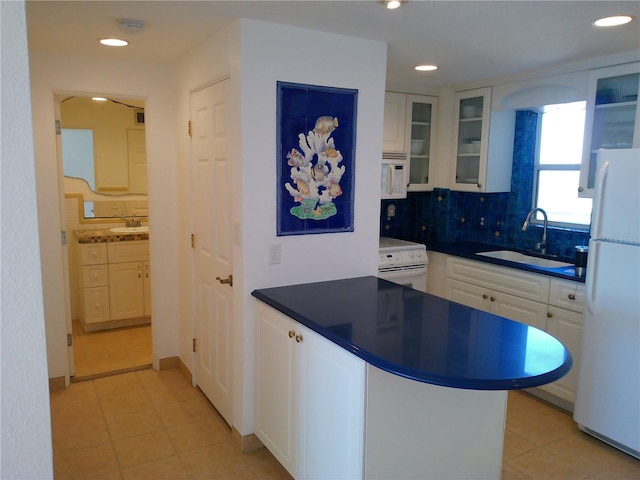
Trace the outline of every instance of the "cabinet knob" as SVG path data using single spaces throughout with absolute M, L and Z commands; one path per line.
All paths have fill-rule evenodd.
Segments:
M 142 273 L 142 269 L 141 266 L 138 266 L 138 278 L 141 278 Z
M 488 295 L 487 294 L 483 294 L 482 297 L 483 299 L 487 299 L 488 297 Z
M 575 294 L 568 294 L 568 299 L 571 300 L 576 300 L 576 298 Z
M 490 301 L 493 301 L 491 302 L 495 301 L 495 297 L 491 296 L 490 299 Z
M 580 186 L 578 189 L 579 192 L 583 192 L 584 190 L 584 188 Z
M 477 188 L 482 188 L 482 184 L 478 183 L 477 184 Z
M 552 318 L 553 316 L 554 315 L 550 312 L 547 312 L 547 315 L 545 315 L 549 318 Z
M 296 335 L 295 338 L 295 339 L 297 343 L 301 343 L 303 339 L 304 338 L 300 335 Z
M 295 332 L 291 330 L 288 333 L 289 338 L 293 338 L 295 336 Z

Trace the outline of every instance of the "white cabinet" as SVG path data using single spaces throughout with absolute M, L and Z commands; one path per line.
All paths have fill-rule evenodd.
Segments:
M 407 191 L 422 191 L 434 189 L 434 164 L 433 157 L 434 147 L 433 136 L 435 121 L 437 114 L 437 98 L 432 96 L 416 95 L 392 92 L 386 92 L 385 97 L 384 127 L 383 136 L 383 156 L 390 154 L 393 158 L 397 159 L 399 153 L 403 159 L 408 158 L 409 181 Z
M 452 170 L 451 190 L 478 192 L 510 192 L 515 126 L 515 110 L 491 111 L 491 87 L 461 92 L 457 92 L 454 96 L 455 120 L 455 131 L 454 138 L 455 166 Z
M 638 100 L 640 80 L 640 63 L 633 63 L 624 65 L 590 71 L 585 127 L 583 154 L 580 175 L 579 196 L 584 197 L 593 197 L 596 168 L 596 158 L 598 149 L 612 149 L 635 148 L 640 147 L 640 111 Z
M 578 367 L 580 360 L 582 329 L 582 313 L 584 305 L 584 285 L 577 282 L 550 277 L 452 256 L 448 256 L 446 262 L 447 266 L 446 281 L 448 299 L 477 309 L 487 311 L 543 330 L 555 337 L 571 352 L 574 363 L 570 372 L 564 377 L 554 382 L 537 388 L 567 402 L 561 405 L 570 409 L 575 400 Z M 547 400 L 555 401 L 554 397 Z
M 150 290 L 150 269 L 148 240 L 136 241 L 79 244 L 81 300 L 79 316 L 85 330 L 89 331 L 150 322 L 151 311 Z
M 365 362 L 274 309 L 260 302 L 256 302 L 257 319 L 256 392 L 256 435 L 294 478 L 362 478 L 365 378 Z

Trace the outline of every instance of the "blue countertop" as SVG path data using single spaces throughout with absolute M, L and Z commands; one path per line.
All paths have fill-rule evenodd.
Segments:
M 253 296 L 380 369 L 414 380 L 448 387 L 483 390 L 503 390 L 535 387 L 555 381 L 568 373 L 572 365 L 572 356 L 556 338 L 536 328 L 462 305 L 372 276 L 254 290 Z
M 555 268 L 548 268 L 514 262 L 483 256 L 477 255 L 478 252 L 494 251 L 501 250 L 511 250 L 530 255 L 536 255 L 526 251 L 493 245 L 489 245 L 473 242 L 448 243 L 444 242 L 431 242 L 426 245 L 427 250 L 438 252 L 470 259 L 477 261 L 494 264 L 545 275 L 556 277 L 581 283 L 585 283 L 585 276 L 576 276 L 574 266 Z M 561 257 L 540 256 L 543 258 L 548 258 L 568 263 L 573 263 L 572 259 Z

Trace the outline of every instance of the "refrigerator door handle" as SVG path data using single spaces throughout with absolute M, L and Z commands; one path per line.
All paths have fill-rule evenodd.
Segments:
M 586 289 L 585 296 L 585 308 L 593 318 L 594 315 L 593 306 L 595 302 L 595 283 L 597 280 L 597 276 L 596 272 L 598 265 L 598 261 L 592 261 L 586 273 L 585 284 Z M 596 260 L 598 258 L 601 242 L 592 240 L 589 243 L 589 248 L 592 259 Z
M 605 192 L 607 185 L 607 180 L 609 165 L 609 161 L 607 160 L 602 163 L 596 174 L 595 184 L 594 188 L 599 191 L 599 195 L 596 195 L 594 199 L 591 237 L 597 239 L 601 238 L 602 210 L 601 200 L 605 197 Z

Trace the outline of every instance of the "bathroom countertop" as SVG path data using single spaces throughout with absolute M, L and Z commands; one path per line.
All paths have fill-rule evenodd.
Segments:
M 141 233 L 115 233 L 107 229 L 94 229 L 92 230 L 74 230 L 73 234 L 79 243 L 92 243 L 113 242 L 126 241 L 149 240 L 149 232 Z
M 539 329 L 495 315 L 468 307 L 373 276 L 261 289 L 251 292 L 253 296 L 376 367 L 407 379 L 448 387 L 479 390 L 504 390 L 534 387 L 555 381 L 565 375 L 572 366 L 572 355 L 557 339 Z

